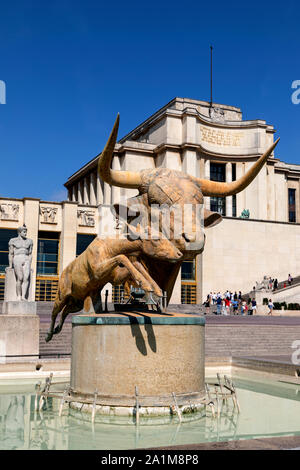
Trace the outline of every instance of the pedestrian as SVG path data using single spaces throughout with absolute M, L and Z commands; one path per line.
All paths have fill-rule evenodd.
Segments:
M 292 276 L 291 275 L 290 273 L 288 276 L 288 281 L 289 285 L 291 285 L 293 280 Z
M 269 277 L 269 287 L 270 291 L 272 288 L 273 282 L 271 277 Z
M 246 312 L 246 308 L 247 306 L 246 301 L 242 301 L 241 304 L 241 315 L 244 315 Z
M 251 302 L 252 306 L 252 315 L 256 314 L 257 304 L 255 299 L 253 298 Z
M 208 294 L 206 301 L 205 300 L 204 305 L 206 309 L 205 313 L 206 315 L 209 314 L 210 310 L 210 299 Z
M 233 309 L 233 313 L 234 315 L 238 314 L 238 301 L 234 299 L 232 302 Z
M 252 315 L 252 306 L 251 299 L 249 296 L 247 307 L 247 315 Z
M 216 302 L 217 304 L 217 315 L 221 315 L 222 300 L 221 296 L 217 296 Z
M 225 314 L 230 315 L 230 303 L 231 303 L 229 298 L 227 297 L 225 300 L 225 305 L 226 311 L 227 313 Z
M 222 300 L 222 310 L 221 308 L 222 315 L 226 315 L 225 316 L 229 314 L 227 313 L 226 309 L 225 300 Z
M 273 311 L 274 305 L 271 299 L 270 298 L 268 304 L 269 310 L 268 315 L 271 315 L 272 317 L 272 313 Z
M 274 282 L 274 290 L 276 290 L 278 286 L 278 279 L 276 278 Z

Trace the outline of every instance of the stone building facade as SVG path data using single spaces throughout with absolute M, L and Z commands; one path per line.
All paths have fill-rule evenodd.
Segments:
M 234 196 L 223 198 L 205 198 L 205 208 L 221 212 L 224 218 L 222 223 L 207 231 L 205 252 L 194 262 L 184 262 L 171 302 L 201 303 L 209 291 L 241 290 L 248 293 L 256 281 L 266 274 L 279 279 L 286 279 L 288 273 L 300 274 L 300 261 L 298 257 L 300 241 L 300 165 L 286 164 L 273 154 L 255 179 L 244 191 Z M 198 177 L 229 182 L 241 177 L 261 154 L 273 143 L 275 128 L 262 120 L 243 120 L 241 109 L 231 106 L 214 104 L 212 109 L 208 102 L 182 98 L 175 98 L 120 140 L 115 147 L 112 169 L 137 171 L 146 168 L 166 167 L 182 171 Z M 68 200 L 60 203 L 48 202 L 27 198 L 20 200 L 0 199 L 0 275 L 0 298 L 5 256 L 4 250 L 5 230 L 14 230 L 24 221 L 28 227 L 28 236 L 34 240 L 34 255 L 36 298 L 47 300 L 54 295 L 58 277 L 64 267 L 81 252 L 98 232 L 99 224 L 98 207 L 104 204 L 115 204 L 124 196 L 129 197 L 136 194 L 135 190 L 112 187 L 100 180 L 97 171 L 97 156 L 70 177 L 65 184 L 68 191 Z M 244 210 L 249 211 L 249 218 L 239 218 Z

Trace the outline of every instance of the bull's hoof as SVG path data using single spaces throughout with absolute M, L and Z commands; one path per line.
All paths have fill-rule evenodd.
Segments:
M 52 333 L 48 333 L 45 338 L 45 341 L 48 342 L 52 339 L 53 334 Z

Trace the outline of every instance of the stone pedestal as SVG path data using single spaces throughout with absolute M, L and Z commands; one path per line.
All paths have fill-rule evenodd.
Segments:
M 174 405 L 172 393 L 176 394 L 179 406 L 191 405 L 195 406 L 201 403 L 205 392 L 204 375 L 205 357 L 204 353 L 205 331 L 205 318 L 191 315 L 142 313 L 134 312 L 126 313 L 119 312 L 96 315 L 87 314 L 72 316 L 72 342 L 71 385 L 74 395 L 81 399 L 90 401 L 97 389 L 98 399 L 102 405 L 101 412 L 109 414 L 113 408 L 116 415 L 121 406 L 123 414 L 125 409 L 132 414 L 135 403 L 135 387 L 137 387 L 141 405 L 147 411 L 155 409 L 155 414 L 170 413 L 170 406 Z
M 2 307 L 2 315 L 0 315 L 0 362 L 24 360 L 25 358 L 30 359 L 39 355 L 39 325 L 40 321 L 38 315 L 36 315 L 37 308 L 32 296 L 32 290 L 29 286 L 28 300 L 18 301 L 16 293 L 16 280 L 13 268 L 6 268 L 5 283 L 5 290 L 4 301 Z
M 8 361 L 14 361 L 25 358 L 21 356 L 26 356 L 30 355 L 39 357 L 39 325 L 40 321 L 38 315 L 6 315 L 2 314 L 0 317 L 0 360 L 2 363 Z
M 37 306 L 36 302 L 24 301 L 4 301 L 2 307 L 2 312 L 3 314 L 12 315 L 35 315 L 37 310 Z

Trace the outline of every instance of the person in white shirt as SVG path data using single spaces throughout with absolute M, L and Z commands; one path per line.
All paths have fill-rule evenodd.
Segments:
M 272 313 L 273 311 L 274 305 L 271 299 L 269 299 L 268 306 L 269 310 L 268 315 L 271 315 L 272 317 Z

